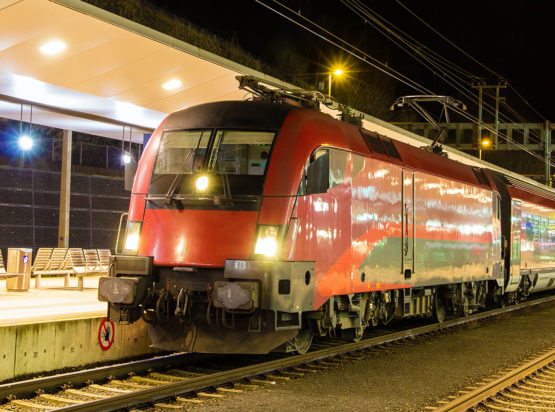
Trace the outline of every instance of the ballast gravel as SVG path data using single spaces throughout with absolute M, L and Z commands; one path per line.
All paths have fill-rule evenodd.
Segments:
M 529 356 L 536 355 L 540 350 L 555 347 L 555 304 L 508 315 L 503 318 L 472 324 L 455 332 L 415 342 L 407 347 L 394 349 L 369 355 L 362 360 L 349 362 L 342 366 L 302 377 L 291 381 L 237 395 L 227 396 L 223 399 L 193 408 L 202 411 L 339 411 L 421 411 L 427 406 L 436 406 L 438 401 L 498 372 L 503 369 L 516 366 Z

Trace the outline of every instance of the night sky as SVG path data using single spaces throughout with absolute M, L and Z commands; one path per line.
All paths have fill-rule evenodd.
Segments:
M 555 84 L 550 63 L 553 21 L 549 2 L 532 1 L 526 2 L 489 0 L 456 2 L 441 0 L 402 0 L 403 4 L 468 53 L 502 76 L 546 118 L 555 121 L 555 106 L 550 102 Z M 309 58 L 313 65 L 307 76 L 310 81 L 334 61 L 342 60 L 350 64 L 354 72 L 372 69 L 313 35 L 267 9 L 253 0 L 227 1 L 217 0 L 189 1 L 167 0 L 155 4 L 225 39 L 234 41 L 251 54 L 271 64 L 286 54 L 299 54 Z M 278 0 L 331 31 L 436 93 L 452 95 L 468 103 L 442 80 L 441 76 L 435 75 L 370 26 L 339 0 Z M 498 78 L 463 55 L 423 25 L 394 0 L 363 0 L 362 3 L 426 46 L 475 75 L 484 78 L 488 84 L 496 84 Z M 534 121 L 543 120 L 522 102 L 510 89 L 501 94 L 507 97 L 507 103 L 528 119 Z M 420 94 L 400 85 L 396 89 L 397 95 Z M 278 3 L 271 0 L 263 0 L 265 4 L 279 9 Z

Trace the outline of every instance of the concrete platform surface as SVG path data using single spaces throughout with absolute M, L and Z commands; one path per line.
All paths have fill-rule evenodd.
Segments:
M 77 280 L 71 278 L 71 285 L 75 288 L 63 289 L 64 279 L 60 277 L 56 278 L 42 278 L 42 289 L 34 289 L 34 280 L 31 280 L 31 287 L 27 292 L 6 291 L 5 280 L 0 280 L 0 326 L 8 326 L 65 320 L 106 317 L 107 309 L 106 303 L 97 301 L 98 277 L 88 277 L 84 279 L 84 291 L 76 290 Z

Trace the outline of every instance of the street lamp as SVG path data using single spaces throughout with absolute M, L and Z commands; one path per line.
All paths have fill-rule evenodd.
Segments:
M 332 75 L 339 77 L 344 73 L 342 69 L 340 68 L 336 68 L 328 73 L 328 95 L 331 96 L 332 84 Z
M 490 139 L 486 137 L 485 137 L 481 139 L 478 145 L 479 157 L 480 161 L 482 158 L 482 150 L 486 150 L 486 149 L 490 148 L 492 143 Z
M 27 135 L 21 135 L 18 140 L 18 144 L 21 150 L 26 151 L 27 151 L 31 150 L 33 146 L 33 142 L 32 138 Z

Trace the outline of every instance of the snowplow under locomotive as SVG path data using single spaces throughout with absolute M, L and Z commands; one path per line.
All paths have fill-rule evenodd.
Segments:
M 532 291 L 555 288 L 555 192 L 499 171 L 473 167 L 360 128 L 314 110 L 269 102 L 250 101 L 209 103 L 170 114 L 153 134 L 139 163 L 130 204 L 124 254 L 113 257 L 110 277 L 101 279 L 98 298 L 108 302 L 110 319 L 126 323 L 143 319 L 148 323 L 153 347 L 170 350 L 222 353 L 264 353 L 278 349 L 306 352 L 313 336 L 328 335 L 359 339 L 366 327 L 398 317 L 432 316 L 441 322 L 447 313 L 468 314 L 492 302 L 503 303 L 524 298 Z

